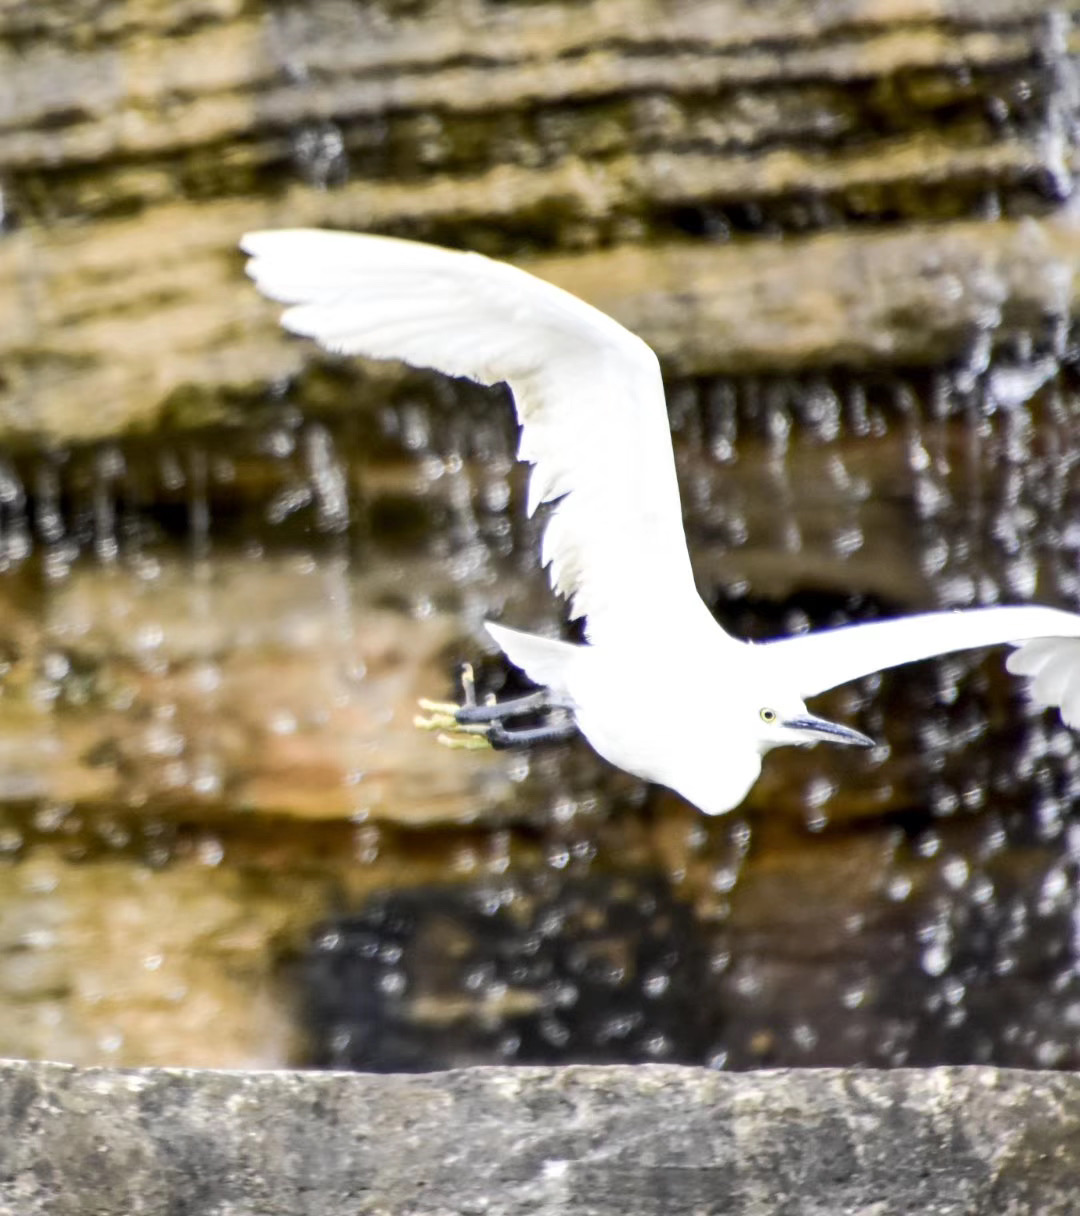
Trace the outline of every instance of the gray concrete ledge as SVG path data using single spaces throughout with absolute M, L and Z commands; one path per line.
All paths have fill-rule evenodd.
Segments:
M 53 1064 L 0 1062 L 0 1213 L 61 1216 L 278 1216 L 574 1214 L 600 1216 L 813 1213 L 1075 1213 L 1080 1189 L 1080 1075 L 967 1068 L 881 1072 L 832 1070 L 730 1074 L 667 1066 L 480 1069 L 418 1076 L 79 1069 Z

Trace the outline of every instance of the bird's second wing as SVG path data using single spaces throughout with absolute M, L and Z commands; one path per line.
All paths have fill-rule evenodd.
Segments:
M 1007 658 L 1006 666 L 1011 673 L 1027 677 L 1032 696 L 1039 705 L 1060 708 L 1062 719 L 1070 727 L 1080 730 L 1080 637 L 1035 638 L 1024 643 Z
M 700 612 L 685 542 L 668 422 L 658 363 L 648 346 L 609 317 L 567 293 L 516 268 L 485 257 L 392 238 L 314 230 L 283 230 L 248 234 L 240 244 L 252 257 L 247 270 L 263 293 L 290 306 L 281 323 L 333 351 L 396 360 L 489 384 L 508 382 L 522 428 L 519 456 L 532 463 L 528 512 L 552 502 L 541 549 L 554 589 L 568 597 L 573 615 L 587 617 L 590 638 L 610 630 L 624 633 L 644 618 Z
M 951 612 L 931 613 L 830 629 L 770 642 L 757 649 L 779 662 L 783 671 L 797 680 L 801 696 L 808 697 L 883 669 L 952 652 L 1001 644 L 1017 646 L 1006 662 L 1009 672 L 1029 678 L 1031 694 L 1040 706 L 1060 709 L 1065 723 L 1080 729 L 1080 615 L 1042 606 L 1002 606 Z

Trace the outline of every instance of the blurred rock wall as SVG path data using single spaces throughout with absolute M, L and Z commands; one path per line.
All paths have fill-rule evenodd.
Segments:
M 519 259 L 613 311 L 657 345 L 669 369 L 683 373 L 929 363 L 967 357 L 980 334 L 1002 343 L 1019 331 L 1045 342 L 1071 317 L 1076 240 L 1070 223 L 1018 223 L 1022 216 L 1046 220 L 1071 193 L 1076 112 L 1073 5 L 1035 0 L 761 5 L 728 0 L 670 6 L 632 0 L 597 3 L 255 4 L 187 0 L 176 4 L 4 5 L 0 17 L 0 184 L 6 237 L 0 245 L 0 421 L 7 436 L 75 441 L 154 427 L 198 400 L 197 418 L 221 416 L 232 399 L 299 365 L 301 350 L 285 345 L 239 272 L 236 237 L 253 226 L 331 224 L 445 241 Z
M 539 573 L 504 396 L 414 373 L 329 360 L 285 336 L 243 275 L 239 234 L 264 226 L 329 225 L 432 239 L 513 259 L 598 304 L 653 342 L 664 366 L 690 541 L 702 590 L 725 622 L 753 636 L 908 609 L 1030 598 L 1075 605 L 1080 594 L 1075 359 L 1077 4 L 1023 0 L 519 3 L 24 2 L 0 1 L 0 789 L 2 1053 L 121 1063 L 439 1065 L 482 1059 L 691 1059 L 727 1065 L 980 1060 L 1049 1066 L 1078 1062 L 1072 809 L 1080 789 L 1075 747 L 977 655 L 841 691 L 831 705 L 883 741 L 870 759 L 797 752 L 772 758 L 747 812 L 714 823 L 603 768 L 582 748 L 526 760 L 445 755 L 410 726 L 416 695 L 448 691 L 454 660 L 481 654 L 483 617 L 554 628 L 561 616 Z M 485 687 L 503 687 L 507 672 L 488 658 L 479 671 Z

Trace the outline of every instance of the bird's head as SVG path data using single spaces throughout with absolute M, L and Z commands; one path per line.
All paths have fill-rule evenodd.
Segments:
M 824 742 L 851 746 L 874 747 L 874 740 L 851 728 L 812 714 L 801 699 L 789 693 L 772 693 L 765 691 L 756 698 L 751 708 L 756 717 L 754 728 L 761 754 L 777 746 L 796 745 L 811 745 Z

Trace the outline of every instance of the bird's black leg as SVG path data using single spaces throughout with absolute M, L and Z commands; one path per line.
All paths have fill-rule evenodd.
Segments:
M 561 707 L 550 691 L 542 689 L 500 702 L 492 698 L 484 705 L 479 704 L 476 697 L 474 674 L 471 664 L 463 663 L 461 669 L 462 698 L 460 703 L 419 700 L 420 707 L 429 717 L 416 717 L 415 724 L 422 729 L 452 729 L 457 726 L 481 726 L 533 713 L 542 713 Z
M 477 703 L 472 667 L 466 662 L 461 670 L 462 700 L 460 704 L 422 699 L 419 704 L 426 716 L 418 715 L 413 721 L 419 729 L 439 731 L 438 741 L 446 746 L 458 748 L 490 748 L 501 749 L 535 746 L 568 738 L 577 732 L 577 727 L 566 706 L 549 690 L 543 689 L 501 702 L 492 701 L 484 705 Z M 509 720 L 528 714 L 554 714 L 540 725 L 512 728 L 504 724 Z
M 458 724 L 475 724 L 499 721 L 532 712 L 541 712 L 551 708 L 551 696 L 546 690 L 541 689 L 525 695 L 499 702 L 492 697 L 483 705 L 479 704 L 476 697 L 474 668 L 470 662 L 461 664 L 460 675 L 462 690 L 462 704 L 452 712 Z
M 531 747 L 565 740 L 577 733 L 578 728 L 572 717 L 566 715 L 536 727 L 509 729 L 498 720 L 491 722 L 484 736 L 492 748 L 498 750 L 519 747 Z
M 493 702 L 484 705 L 465 703 L 455 711 L 454 716 L 458 723 L 465 724 L 496 722 L 534 712 L 541 712 L 552 708 L 550 696 L 546 690 L 538 690 L 529 694 L 499 702 Z

